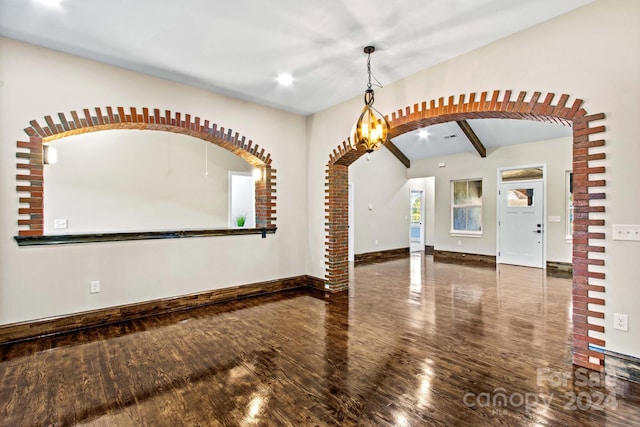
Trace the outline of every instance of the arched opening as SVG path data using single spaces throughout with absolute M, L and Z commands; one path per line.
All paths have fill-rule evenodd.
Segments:
M 270 154 L 256 144 L 237 133 L 196 117 L 166 110 L 163 116 L 158 108 L 151 112 L 145 107 L 140 115 L 135 107 L 131 107 L 128 115 L 123 107 L 114 108 L 106 106 L 106 115 L 97 107 L 93 115 L 89 109 L 83 109 L 83 118 L 75 111 L 71 111 L 72 120 L 67 120 L 65 114 L 58 113 L 59 123 L 55 123 L 51 116 L 45 116 L 46 126 L 42 126 L 34 119 L 25 130 L 30 141 L 17 141 L 17 168 L 19 172 L 16 177 L 19 182 L 16 188 L 21 206 L 18 213 L 19 236 L 42 236 L 44 229 L 44 175 L 43 148 L 44 144 L 68 136 L 117 129 L 152 130 L 187 135 L 200 139 L 229 151 L 238 156 L 261 172 L 259 177 L 255 180 L 255 215 L 257 227 L 268 230 L 275 230 L 275 170 L 271 167 L 272 160 Z
M 534 92 L 528 100 L 526 92 L 521 92 L 512 101 L 512 90 L 502 92 L 495 90 L 490 97 L 487 92 L 482 92 L 478 100 L 475 93 L 448 98 L 447 102 L 442 98 L 399 110 L 389 118 L 391 138 L 427 126 L 444 122 L 482 118 L 497 118 L 531 120 L 570 125 L 573 129 L 572 151 L 574 207 L 574 226 L 572 255 L 573 271 L 572 305 L 573 325 L 573 364 L 602 372 L 604 355 L 589 348 L 590 344 L 605 346 L 604 340 L 589 336 L 589 331 L 604 332 L 604 327 L 590 322 L 591 318 L 604 318 L 604 313 L 593 307 L 604 306 L 605 299 L 593 297 L 590 292 L 604 293 L 606 287 L 600 282 L 606 278 L 604 272 L 589 271 L 589 265 L 604 266 L 604 260 L 595 258 L 590 254 L 604 252 L 604 247 L 596 243 L 605 238 L 604 233 L 590 232 L 590 227 L 604 226 L 604 219 L 591 218 L 591 213 L 604 213 L 605 207 L 591 202 L 605 199 L 605 191 L 589 191 L 606 185 L 605 180 L 591 179 L 590 175 L 604 173 L 604 167 L 590 167 L 590 162 L 605 159 L 605 153 L 591 153 L 591 148 L 604 146 L 605 140 L 596 138 L 605 131 L 605 126 L 592 126 L 592 123 L 606 118 L 603 113 L 589 115 L 582 105 L 584 101 L 577 99 L 568 107 L 569 95 L 563 94 L 554 102 L 555 94 L 549 93 L 543 98 L 541 92 Z M 326 189 L 325 254 L 326 264 L 325 287 L 332 292 L 347 291 L 349 272 L 348 253 L 348 167 L 365 153 L 345 141 L 331 153 L 326 172 Z

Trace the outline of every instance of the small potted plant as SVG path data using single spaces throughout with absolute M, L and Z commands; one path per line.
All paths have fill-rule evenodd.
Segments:
M 245 216 L 244 214 L 237 217 L 236 218 L 236 225 L 240 228 L 244 227 L 246 220 L 246 214 Z

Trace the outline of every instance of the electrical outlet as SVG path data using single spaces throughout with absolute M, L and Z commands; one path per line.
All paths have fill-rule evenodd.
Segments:
M 628 332 L 628 315 L 624 314 L 616 313 L 614 313 L 613 317 L 614 325 L 614 329 L 621 330 L 627 332 Z
M 55 219 L 54 222 L 54 228 L 57 229 L 66 229 L 67 227 L 67 219 Z
M 99 293 L 100 291 L 100 281 L 91 281 L 90 284 L 90 293 Z

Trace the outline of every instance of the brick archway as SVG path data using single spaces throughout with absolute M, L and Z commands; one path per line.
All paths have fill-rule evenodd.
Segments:
M 106 107 L 106 116 L 98 106 L 93 114 L 89 109 L 84 109 L 82 118 L 76 111 L 71 111 L 71 120 L 67 120 L 65 113 L 58 113 L 59 123 L 54 122 L 51 116 L 45 116 L 46 126 L 42 126 L 34 119 L 25 130 L 30 141 L 17 141 L 17 192 L 19 196 L 18 224 L 20 236 L 42 236 L 44 228 L 43 144 L 52 141 L 69 136 L 92 132 L 117 129 L 151 130 L 184 134 L 210 142 L 239 156 L 254 167 L 263 169 L 262 178 L 256 182 L 255 194 L 256 200 L 256 221 L 262 227 L 275 228 L 275 188 L 276 170 L 271 167 L 271 155 L 250 140 L 229 129 L 211 123 L 207 119 L 202 122 L 200 118 L 167 110 L 162 116 L 159 109 L 150 110 L 143 107 L 141 113 L 134 107 L 130 107 L 128 114 L 123 107 Z M 24 197 L 24 193 L 28 193 L 29 197 Z
M 582 107 L 583 101 L 577 98 L 570 107 L 566 105 L 570 97 L 564 93 L 556 100 L 556 94 L 549 93 L 544 96 L 539 92 L 534 92 L 528 100 L 526 92 L 521 92 L 516 96 L 509 90 L 502 92 L 495 90 L 490 97 L 487 92 L 460 95 L 457 100 L 451 95 L 445 103 L 444 97 L 408 107 L 387 117 L 391 126 L 390 135 L 394 137 L 430 125 L 458 120 L 486 118 L 525 119 L 573 126 L 574 227 L 573 242 L 573 288 L 572 292 L 573 316 L 573 364 L 599 371 L 603 370 L 604 354 L 589 349 L 589 343 L 605 347 L 605 341 L 589 336 L 589 331 L 604 333 L 604 327 L 590 322 L 590 318 L 604 319 L 604 313 L 596 307 L 604 306 L 605 299 L 591 296 L 590 292 L 605 293 L 605 286 L 593 281 L 605 279 L 605 273 L 590 271 L 589 265 L 604 266 L 604 260 L 591 257 L 591 253 L 604 253 L 604 246 L 597 243 L 605 238 L 604 233 L 590 231 L 590 227 L 602 227 L 605 220 L 591 218 L 591 213 L 605 213 L 605 206 L 592 204 L 593 200 L 605 200 L 604 190 L 598 192 L 589 190 L 606 186 L 605 180 L 591 179 L 589 175 L 605 173 L 605 167 L 590 167 L 590 162 L 605 159 L 605 153 L 591 153 L 591 148 L 604 146 L 605 142 L 600 135 L 605 132 L 605 126 L 592 126 L 593 122 L 605 119 L 604 113 L 588 114 Z M 348 167 L 365 153 L 345 141 L 330 153 L 326 171 L 325 210 L 326 214 L 325 229 L 326 288 L 334 292 L 348 290 Z

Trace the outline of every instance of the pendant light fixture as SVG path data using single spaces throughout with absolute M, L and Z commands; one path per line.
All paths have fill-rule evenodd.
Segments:
M 385 117 L 373 107 L 374 99 L 374 93 L 371 80 L 372 77 L 370 56 L 375 50 L 375 46 L 366 46 L 363 52 L 367 54 L 367 64 L 368 82 L 364 97 L 365 105 L 357 121 L 352 134 L 352 141 L 358 149 L 362 149 L 369 153 L 379 148 L 380 144 L 385 143 L 388 139 L 389 125 Z

